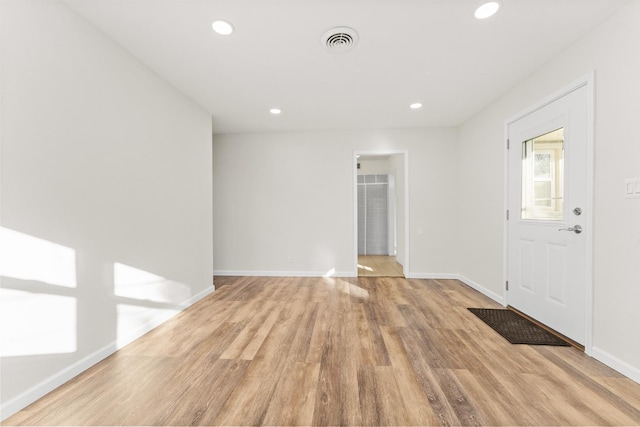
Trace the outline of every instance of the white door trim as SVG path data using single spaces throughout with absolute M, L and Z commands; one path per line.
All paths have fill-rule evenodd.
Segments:
M 509 125 L 578 89 L 586 86 L 588 95 L 587 106 L 588 114 L 587 145 L 587 199 L 586 208 L 591 214 L 587 225 L 590 232 L 585 235 L 587 247 L 586 272 L 586 292 L 585 323 L 586 328 L 585 353 L 591 356 L 593 347 L 593 261 L 594 211 L 594 191 L 595 147 L 594 139 L 595 131 L 595 72 L 591 71 L 577 80 L 519 113 L 514 115 L 505 121 L 504 128 L 504 208 L 505 216 L 503 230 L 503 277 L 505 284 L 508 277 L 508 222 L 506 216 L 508 208 L 508 186 L 509 182 L 508 167 L 508 156 L 507 143 L 509 132 Z M 503 291 L 505 306 L 509 304 L 506 286 Z
M 354 217 L 353 222 L 354 229 L 353 254 L 354 276 L 358 277 L 358 196 L 357 177 L 358 171 L 357 167 L 358 163 L 358 156 L 376 156 L 403 155 L 404 183 L 404 260 L 403 269 L 405 277 L 410 277 L 410 269 L 409 238 L 410 234 L 409 213 L 409 156 L 408 150 L 386 150 L 368 151 L 354 150 L 353 155 L 353 213 Z

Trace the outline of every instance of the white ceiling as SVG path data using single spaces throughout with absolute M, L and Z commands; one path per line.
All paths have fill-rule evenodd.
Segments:
M 628 0 L 502 0 L 503 7 L 494 17 L 481 21 L 472 16 L 481 1 L 473 0 L 65 0 L 68 5 L 212 114 L 215 133 L 253 132 L 293 130 L 445 126 L 461 124 L 587 33 Z M 337 54 L 326 51 L 319 40 L 333 26 L 349 26 L 359 33 L 359 44 L 351 51 Z M 212 32 L 211 22 L 220 17 L 235 25 L 236 32 L 227 38 Z M 283 110 L 279 117 L 268 113 L 273 106 Z M 425 105 L 419 110 L 408 109 L 414 101 Z

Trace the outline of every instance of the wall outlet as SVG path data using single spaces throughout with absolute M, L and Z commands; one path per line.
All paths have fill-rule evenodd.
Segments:
M 640 198 L 640 178 L 625 179 L 625 188 L 624 186 L 625 194 L 625 198 Z

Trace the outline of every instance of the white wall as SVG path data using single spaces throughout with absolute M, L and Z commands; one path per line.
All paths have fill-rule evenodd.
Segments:
M 58 1 L 1 1 L 1 108 L 1 226 L 0 231 L 2 290 L 0 304 L 2 351 L 2 419 L 6 417 L 212 290 L 212 184 L 211 117 Z
M 214 249 L 215 269 L 218 274 L 285 274 L 318 275 L 334 270 L 336 275 L 354 275 L 354 212 L 353 151 L 409 150 L 409 224 L 410 244 L 409 275 L 454 273 L 458 271 L 455 234 L 456 146 L 456 130 L 444 129 L 431 129 L 307 132 L 214 135 Z
M 579 42 L 513 89 L 509 93 L 462 126 L 459 141 L 459 174 L 461 274 L 498 294 L 502 294 L 503 280 L 504 125 L 506 119 L 595 69 L 596 80 L 596 152 L 594 256 L 594 322 L 593 355 L 640 382 L 640 334 L 640 225 L 640 199 L 624 199 L 624 178 L 640 177 L 640 133 L 637 128 L 640 115 L 640 34 L 640 2 L 630 2 L 626 7 Z
M 640 200 L 623 199 L 624 178 L 640 177 L 640 143 L 635 125 L 640 114 L 640 56 L 640 3 L 632 2 L 613 18 L 458 129 L 420 129 L 220 135 L 214 136 L 214 183 L 211 189 L 211 117 L 58 2 L 52 1 L 0 1 L 2 24 L 0 194 L 2 269 L 1 327 L 3 350 L 14 349 L 13 354 L 2 358 L 2 419 L 211 289 L 212 254 L 211 193 L 215 193 L 213 250 L 217 272 L 323 274 L 335 268 L 336 274 L 353 274 L 353 150 L 409 150 L 409 193 L 410 277 L 457 273 L 497 297 L 503 293 L 504 120 L 590 71 L 595 69 L 597 89 L 594 333 L 594 355 L 640 382 L 640 322 L 640 222 Z M 6 336 L 27 338 L 8 348 Z M 29 333 L 54 339 L 32 341 Z
M 386 158 L 381 159 L 368 159 L 358 160 L 360 167 L 357 171 L 357 175 L 376 174 L 389 174 L 391 171 L 391 158 Z

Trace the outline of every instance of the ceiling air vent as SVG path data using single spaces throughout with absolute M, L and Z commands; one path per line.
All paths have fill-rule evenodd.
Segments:
M 329 52 L 344 52 L 354 48 L 358 41 L 358 34 L 354 29 L 346 27 L 336 27 L 326 32 L 321 39 L 322 44 Z

